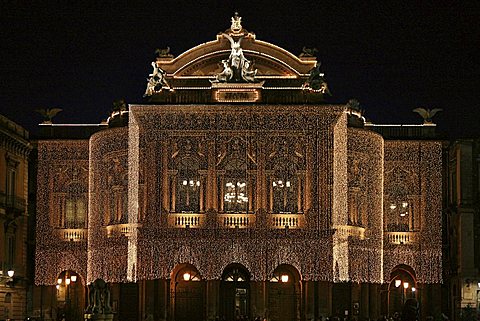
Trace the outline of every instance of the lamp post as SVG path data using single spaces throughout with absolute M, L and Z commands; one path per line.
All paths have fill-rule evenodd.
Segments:
M 57 280 L 57 284 L 56 286 L 57 290 L 60 290 L 61 285 L 64 284 L 65 306 L 65 316 L 67 320 L 76 320 L 76 306 L 74 307 L 75 311 L 74 310 L 72 314 L 71 308 L 70 291 L 70 287 L 75 285 L 77 280 L 77 275 L 69 273 L 69 271 L 67 271 L 64 278 L 58 278 Z M 73 292 L 76 298 L 75 292 L 75 288 L 74 287 Z

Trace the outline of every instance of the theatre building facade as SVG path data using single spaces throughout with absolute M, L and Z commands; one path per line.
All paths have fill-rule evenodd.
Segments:
M 88 303 L 87 285 L 99 278 L 108 283 L 112 310 L 116 320 L 166 320 L 185 321 L 225 319 L 312 320 L 334 315 L 362 318 L 374 318 L 400 311 L 403 303 L 411 297 L 420 301 L 423 316 L 440 313 L 440 284 L 442 280 L 442 245 L 441 222 L 442 198 L 442 144 L 427 136 L 435 126 L 430 123 L 409 128 L 411 139 L 391 139 L 383 136 L 381 127 L 365 123 L 357 104 L 333 105 L 323 102 L 329 92 L 318 62 L 308 49 L 296 56 L 277 46 L 260 40 L 242 27 L 241 17 L 232 17 L 231 27 L 211 41 L 195 47 L 174 58 L 167 50 L 159 50 L 148 80 L 143 104 L 118 105 L 106 124 L 74 128 L 42 124 L 49 135 L 38 141 L 38 172 L 35 309 L 46 318 L 64 314 L 72 320 L 81 320 Z M 78 135 L 62 135 L 78 129 Z

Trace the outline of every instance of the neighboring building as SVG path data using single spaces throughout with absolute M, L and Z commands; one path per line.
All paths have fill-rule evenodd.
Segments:
M 0 320 L 13 319 L 21 320 L 25 317 L 27 309 L 27 290 L 32 280 L 28 280 L 27 261 L 27 232 L 28 214 L 27 210 L 28 186 L 29 156 L 31 148 L 27 131 L 15 123 L 0 115 L 0 238 Z
M 447 169 L 448 177 L 446 193 L 448 206 L 445 214 L 446 224 L 445 229 L 449 239 L 447 251 L 449 260 L 445 270 L 448 270 L 449 304 L 453 317 L 457 320 L 470 315 L 480 315 L 480 188 L 480 140 L 456 140 L 449 148 Z
M 309 320 L 334 315 L 373 319 L 400 311 L 405 299 L 418 298 L 423 316 L 441 314 L 442 247 L 442 142 L 435 140 L 433 123 L 404 127 L 366 125 L 356 105 L 326 105 L 323 98 L 329 91 L 315 58 L 306 51 L 298 57 L 277 46 L 256 39 L 255 35 L 242 28 L 240 17 L 234 16 L 230 29 L 218 35 L 216 40 L 199 45 L 175 58 L 166 51 L 160 51 L 149 79 L 144 103 L 117 108 L 109 120 L 109 126 L 83 127 L 83 134 L 67 137 L 75 127 L 43 125 L 50 134 L 38 141 L 36 284 L 35 311 L 48 319 L 64 313 L 70 320 L 80 320 L 85 302 L 85 284 L 100 278 L 111 283 L 113 307 L 118 320 L 139 320 L 150 314 L 156 320 L 213 320 L 217 317 L 233 320 L 240 316 L 265 317 L 269 320 Z

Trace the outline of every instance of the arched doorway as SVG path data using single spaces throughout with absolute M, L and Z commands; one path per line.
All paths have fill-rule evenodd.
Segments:
M 280 265 L 275 270 L 268 283 L 268 301 L 269 319 L 272 321 L 285 321 L 300 320 L 300 276 L 297 270 L 293 266 L 287 265 Z
M 220 293 L 221 293 L 221 302 L 220 300 L 221 315 L 224 316 L 227 321 L 250 319 L 250 275 L 247 269 L 243 266 L 239 264 L 229 264 L 224 270 L 222 277 Z
M 172 278 L 173 298 L 174 311 L 175 321 L 200 321 L 204 320 L 204 294 L 205 284 L 197 269 L 192 265 L 186 264 L 179 267 Z
M 414 271 L 411 267 L 404 265 L 399 265 L 393 269 L 390 275 L 390 280 L 388 284 L 387 295 L 387 314 L 392 316 L 397 313 L 401 315 L 405 301 L 410 298 L 417 298 L 417 284 L 415 275 Z
M 56 298 L 57 306 L 56 313 L 58 318 L 62 318 L 63 315 L 66 320 L 79 321 L 83 320 L 83 313 L 85 306 L 85 284 L 83 279 L 76 271 L 67 270 L 60 273 L 57 279 L 56 292 Z

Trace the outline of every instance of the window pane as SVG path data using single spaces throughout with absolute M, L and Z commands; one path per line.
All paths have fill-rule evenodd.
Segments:
M 64 227 L 70 227 L 74 225 L 75 217 L 75 205 L 73 200 L 67 200 L 66 203 L 65 223 L 66 226 Z
M 224 201 L 224 208 L 225 212 L 240 213 L 247 213 L 248 203 L 247 184 L 244 179 L 227 179 L 225 184 Z

